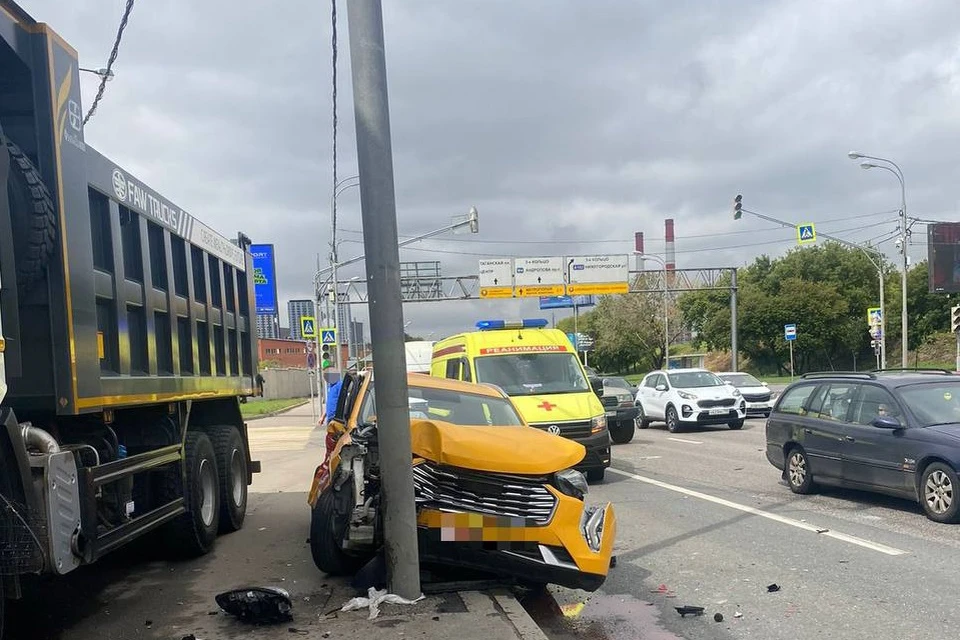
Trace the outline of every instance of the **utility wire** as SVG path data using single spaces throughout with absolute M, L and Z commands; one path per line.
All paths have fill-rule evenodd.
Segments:
M 331 0 L 332 37 L 331 41 L 332 51 L 332 142 L 333 150 L 332 157 L 333 179 L 333 195 L 331 208 L 332 236 L 331 244 L 332 250 L 332 264 L 336 259 L 336 242 L 337 224 L 336 191 L 338 183 L 337 148 L 338 119 L 337 114 L 337 62 L 338 54 L 337 31 L 337 19 L 336 0 Z
M 111 74 L 112 67 L 117 57 L 119 48 L 126 25 L 134 4 L 135 0 L 127 0 L 125 10 L 119 26 L 114 44 L 112 49 L 104 72 L 101 76 L 101 79 L 97 94 L 90 108 L 83 121 L 84 126 L 90 120 L 105 92 L 106 84 Z

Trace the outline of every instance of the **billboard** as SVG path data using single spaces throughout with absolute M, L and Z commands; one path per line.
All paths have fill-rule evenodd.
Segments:
M 928 225 L 928 255 L 929 293 L 955 293 L 960 292 L 960 223 L 936 223 Z
M 276 314 L 278 310 L 276 279 L 276 271 L 274 255 L 274 246 L 270 244 L 251 244 L 250 249 L 253 260 L 254 282 L 255 286 L 256 314 Z
M 542 310 L 547 309 L 572 308 L 575 306 L 578 308 L 594 306 L 595 302 L 594 296 L 590 295 L 578 295 L 576 296 L 549 296 L 547 297 L 541 296 L 539 300 L 539 308 Z

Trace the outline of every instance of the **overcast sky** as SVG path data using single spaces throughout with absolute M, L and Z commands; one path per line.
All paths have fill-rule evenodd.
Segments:
M 401 250 L 401 260 L 439 260 L 445 276 L 476 274 L 479 257 L 630 253 L 635 230 L 645 232 L 647 252 L 663 253 L 664 218 L 675 218 L 677 268 L 741 266 L 763 253 L 780 256 L 795 244 L 792 233 L 755 218 L 731 219 L 731 198 L 742 192 L 746 208 L 791 221 L 818 221 L 817 229 L 856 241 L 886 238 L 895 228 L 900 196 L 897 178 L 883 170 L 864 171 L 845 155 L 852 149 L 896 160 L 906 175 L 908 212 L 921 218 L 955 221 L 960 197 L 960 4 L 955 0 L 816 1 L 796 0 L 670 2 L 666 0 L 385 0 L 385 34 L 399 230 L 404 237 L 428 232 L 477 206 L 481 233 L 444 237 Z M 329 255 L 332 172 L 331 3 L 292 0 L 278 10 L 225 0 L 141 2 L 134 7 L 104 100 L 85 129 L 86 141 L 176 203 L 229 237 L 241 230 L 256 241 L 276 244 L 283 325 L 287 298 L 310 297 L 317 253 Z M 104 67 L 125 0 L 21 0 L 33 17 L 49 24 L 79 50 L 83 67 Z M 535 300 L 520 302 L 454 302 L 405 305 L 408 332 L 437 337 L 470 327 L 479 317 L 542 317 Z M 345 0 L 339 0 L 339 176 L 357 174 Z M 362 253 L 359 191 L 350 188 L 339 198 L 341 258 Z M 926 256 L 925 227 L 917 225 L 909 253 L 914 260 Z M 82 73 L 85 110 L 96 93 L 97 77 Z M 342 275 L 363 275 L 361 264 Z

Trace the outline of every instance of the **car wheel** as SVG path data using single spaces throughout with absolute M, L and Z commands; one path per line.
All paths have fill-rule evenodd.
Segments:
M 618 423 L 609 429 L 612 441 L 616 444 L 627 444 L 633 439 L 635 432 L 635 421 L 627 421 Z
M 646 429 L 650 427 L 651 421 L 646 418 L 644 410 L 642 405 L 637 404 L 637 406 L 639 413 L 635 421 L 635 425 L 637 429 Z
M 677 433 L 680 429 L 679 417 L 676 410 L 673 406 L 669 406 L 666 411 L 665 419 L 668 431 L 672 433 Z
M 737 430 L 741 429 L 744 425 L 745 419 L 739 419 L 728 423 L 729 428 L 732 430 Z
M 798 446 L 791 449 L 788 453 L 786 461 L 786 477 L 790 488 L 794 493 L 801 494 L 807 494 L 811 492 L 813 487 L 813 477 L 804 450 Z
M 592 468 L 587 470 L 586 477 L 588 481 L 595 482 L 602 482 L 605 476 L 605 468 L 599 467 L 601 468 Z
M 949 466 L 940 462 L 934 462 L 927 466 L 923 473 L 920 486 L 921 505 L 929 519 L 942 523 L 954 523 L 960 520 L 960 500 L 956 493 L 960 488 L 957 473 Z

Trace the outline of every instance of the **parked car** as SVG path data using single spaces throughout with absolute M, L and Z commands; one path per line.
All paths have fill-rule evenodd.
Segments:
M 603 394 L 600 399 L 604 407 L 608 427 L 612 441 L 617 444 L 625 444 L 630 442 L 635 434 L 636 419 L 640 411 L 635 404 L 636 388 L 631 389 L 629 384 L 624 378 L 610 377 L 603 377 L 602 382 Z
M 769 417 L 774 401 L 773 395 L 766 382 L 762 382 L 750 374 L 741 372 L 720 372 L 716 373 L 723 381 L 739 390 L 746 404 L 746 413 L 748 417 L 754 416 Z
M 739 390 L 731 387 L 715 374 L 705 369 L 697 368 L 652 371 L 640 383 L 636 397 L 636 403 L 639 409 L 638 424 L 639 428 L 646 428 L 654 421 L 664 421 L 670 432 L 676 432 L 688 426 L 726 424 L 732 429 L 742 429 L 746 413 L 746 405 Z
M 766 426 L 766 457 L 781 472 L 793 493 L 804 494 L 812 492 L 817 483 L 838 485 L 911 499 L 920 503 L 928 518 L 941 523 L 960 522 L 960 483 L 957 471 L 960 467 L 960 380 L 949 371 L 933 372 L 900 371 L 875 373 L 837 373 L 807 374 L 787 387 L 777 400 Z

